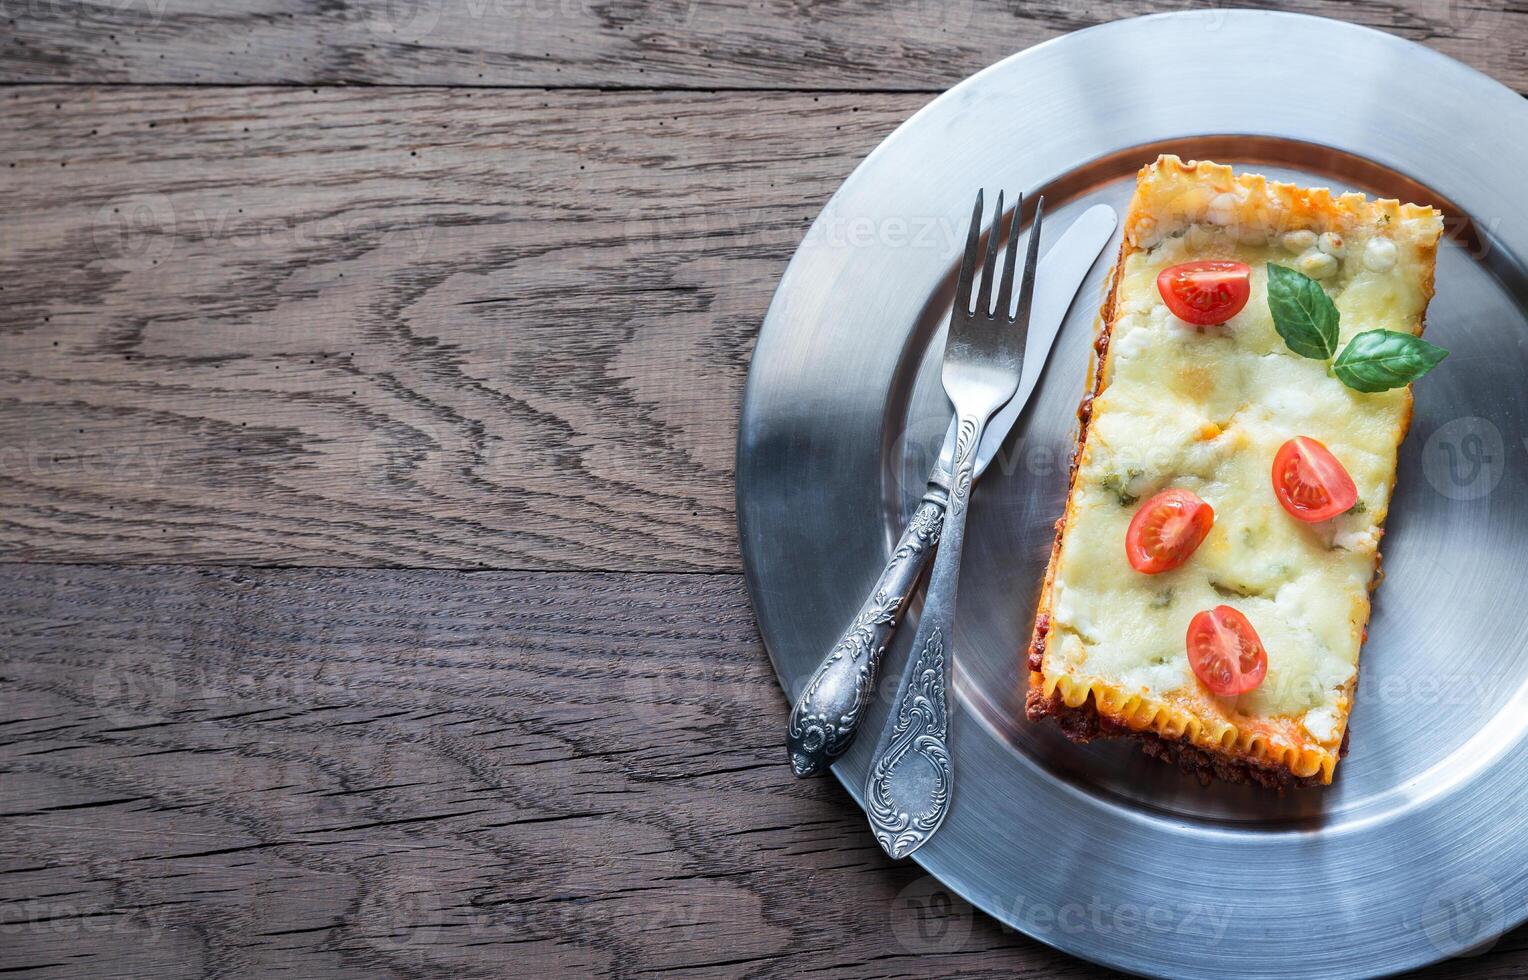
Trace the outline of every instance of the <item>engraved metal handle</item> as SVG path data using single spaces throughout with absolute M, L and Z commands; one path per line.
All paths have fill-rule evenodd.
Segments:
M 931 476 L 931 487 L 915 511 L 876 584 L 846 631 L 815 670 L 792 709 L 787 735 L 787 748 L 793 771 L 800 778 L 822 771 L 851 744 L 871 697 L 882 654 L 939 537 L 945 514 L 944 480 Z
M 958 578 L 976 452 L 986 423 L 982 416 L 965 415 L 961 419 L 948 508 L 923 610 L 894 706 L 872 762 L 865 795 L 867 812 L 877 841 L 892 858 L 904 858 L 925 843 L 941 825 L 949 809 L 953 787 L 953 767 L 948 745 L 948 675 L 951 656 Z

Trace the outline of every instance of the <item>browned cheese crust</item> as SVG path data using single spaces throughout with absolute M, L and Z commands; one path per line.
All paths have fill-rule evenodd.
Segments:
M 1129 737 L 1137 740 L 1148 755 L 1177 764 L 1206 783 L 1213 779 L 1234 782 L 1251 782 L 1281 790 L 1291 786 L 1322 785 L 1320 775 L 1299 778 L 1286 769 L 1262 764 L 1260 760 L 1240 754 L 1212 754 L 1195 747 L 1186 736 L 1174 739 L 1149 730 L 1135 731 L 1099 714 L 1091 694 L 1081 707 L 1068 708 L 1058 693 L 1048 697 L 1039 689 L 1043 655 L 1051 619 L 1050 603 L 1064 535 L 1073 500 L 1079 464 L 1091 419 L 1094 400 L 1104 389 L 1106 358 L 1116 320 L 1118 295 L 1126 259 L 1131 252 L 1128 242 L 1123 241 L 1115 262 L 1111 287 L 1100 312 L 1092 364 L 1092 381 L 1079 406 L 1077 438 L 1070 458 L 1066 511 L 1057 521 L 1026 664 L 1030 675 L 1025 714 L 1032 721 L 1052 717 L 1070 739 L 1083 743 L 1099 737 Z M 1403 437 L 1412 420 L 1412 406 L 1409 402 L 1402 426 Z M 1347 753 L 1349 732 L 1345 733 L 1338 752 L 1339 758 Z M 1369 591 L 1377 587 L 1382 578 L 1378 563 Z M 1431 270 L 1424 288 L 1429 299 L 1434 291 Z

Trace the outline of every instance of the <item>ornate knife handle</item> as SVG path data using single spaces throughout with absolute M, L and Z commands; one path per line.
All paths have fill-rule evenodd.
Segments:
M 944 522 L 946 494 L 941 482 L 931 478 L 931 486 L 910 520 L 879 579 L 847 630 L 818 666 L 792 709 L 787 736 L 788 753 L 795 776 L 804 777 L 822 771 L 851 744 L 871 696 L 882 654 L 939 537 Z
M 876 839 L 888 855 L 900 860 L 922 846 L 938 829 L 949 810 L 954 779 L 948 740 L 948 689 L 958 580 L 975 455 L 985 424 L 982 418 L 962 415 L 947 516 L 915 637 L 898 689 L 897 699 L 872 759 L 865 795 L 866 809 Z

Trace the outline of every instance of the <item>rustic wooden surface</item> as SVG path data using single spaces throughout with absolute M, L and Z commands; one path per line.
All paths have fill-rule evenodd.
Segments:
M 384 3 L 0 0 L 0 620 L 0 968 L 49 976 L 650 974 L 1096 976 L 1098 970 L 1000 928 L 909 867 L 888 864 L 836 783 L 790 779 L 778 747 L 785 708 L 752 624 L 736 551 L 731 478 L 736 409 L 755 331 L 778 275 L 810 218 L 856 161 L 933 93 L 1013 50 L 1096 22 L 1153 10 L 1191 8 L 1214 30 L 1217 2 L 797 2 L 400 0 Z M 1364 0 L 1280 5 L 1347 18 L 1430 44 L 1528 92 L 1528 7 L 1489 0 Z M 1528 930 L 1433 975 L 1508 977 L 1528 973 Z
M 1528 89 L 1528 8 L 1515 0 L 1025 0 L 854 0 L 816 5 L 789 0 L 645 0 L 620 4 L 593 0 L 377 0 L 365 4 L 319 0 L 8 0 L 0 12 L 15 23 L 12 42 L 0 45 L 0 70 L 13 80 L 182 84 L 342 84 L 898 91 L 936 92 L 1021 48 L 1102 22 L 1169 10 L 1194 11 L 1206 30 L 1214 30 L 1227 7 L 1277 9 L 1339 17 L 1428 44 L 1521 90 Z
M 731 476 L 738 405 L 752 341 L 779 274 L 809 220 L 857 158 L 927 99 L 912 95 L 820 95 L 422 90 L 22 86 L 0 98 L 0 168 L 9 179 L 0 234 L 0 400 L 0 447 L 10 454 L 0 492 L 0 547 L 24 559 L 697 571 L 738 571 Z

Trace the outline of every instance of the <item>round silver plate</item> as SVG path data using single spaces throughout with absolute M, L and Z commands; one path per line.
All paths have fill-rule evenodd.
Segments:
M 754 355 L 739 432 L 738 496 L 742 550 L 760 628 L 785 690 L 792 698 L 863 597 L 912 505 L 948 416 L 936 364 L 965 217 L 976 187 L 1046 193 L 1048 238 L 1094 202 L 1126 209 L 1136 168 L 1164 151 L 1248 167 L 1282 178 L 1438 205 L 1450 216 L 1427 333 L 1453 355 L 1417 388 L 1414 428 L 1403 448 L 1377 598 L 1351 723 L 1351 751 L 1331 787 L 1276 795 L 1252 787 L 1200 784 L 1125 744 L 1070 745 L 1053 727 L 1024 721 L 1022 656 L 1065 482 L 1096 309 L 1114 247 L 1106 250 L 1075 304 L 1028 412 L 976 492 L 961 588 L 953 747 L 958 770 L 952 815 L 917 859 L 956 893 L 1015 928 L 1082 958 L 1141 973 L 1214 977 L 1383 974 L 1478 951 L 1528 915 L 1527 753 L 1528 701 L 1528 295 L 1528 103 L 1501 85 L 1439 54 L 1384 34 L 1328 20 L 1275 13 L 1212 10 L 1120 21 L 1031 48 L 959 84 L 900 127 L 843 183 L 795 255 L 772 303 Z M 882 671 L 881 700 L 836 773 L 857 799 L 912 626 L 904 625 Z

